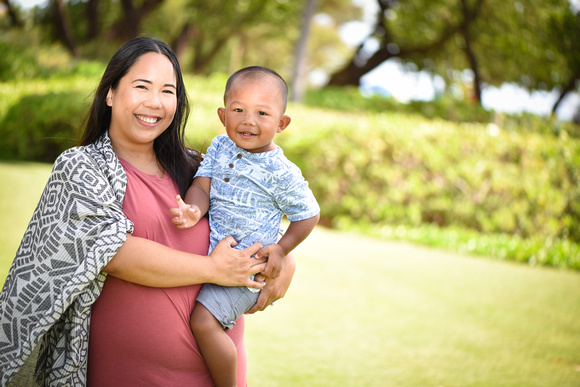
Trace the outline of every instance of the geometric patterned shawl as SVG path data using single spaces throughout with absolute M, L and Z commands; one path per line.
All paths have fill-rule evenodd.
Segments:
M 133 225 L 122 212 L 122 205 L 126 188 L 126 175 L 112 147 L 107 133 L 94 144 L 69 149 L 57 158 L 50 177 L 22 240 L 0 296 L 0 386 L 39 385 L 78 386 L 86 384 L 89 328 L 91 306 L 100 294 L 105 278 L 101 271 L 125 241 L 127 232 L 133 232 Z

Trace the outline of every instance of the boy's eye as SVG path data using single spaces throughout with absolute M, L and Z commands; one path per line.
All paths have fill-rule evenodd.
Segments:
M 258 115 L 267 115 L 267 113 L 262 111 L 260 111 L 259 110 Z
M 244 111 L 240 108 L 235 108 L 234 111 L 237 112 L 242 112 Z

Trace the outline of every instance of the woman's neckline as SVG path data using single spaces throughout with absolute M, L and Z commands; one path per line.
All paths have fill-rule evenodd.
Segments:
M 167 171 L 163 171 L 163 175 L 161 177 L 159 176 L 160 175 L 147 173 L 141 170 L 132 164 L 128 161 L 118 156 L 117 156 L 119 159 L 123 167 L 126 169 L 128 168 L 140 175 L 149 178 L 147 179 L 161 180 L 165 180 L 168 176 L 166 172 Z

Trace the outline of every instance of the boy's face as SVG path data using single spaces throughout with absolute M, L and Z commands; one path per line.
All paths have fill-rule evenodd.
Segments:
M 253 153 L 267 152 L 276 149 L 272 140 L 276 134 L 284 130 L 290 122 L 290 117 L 284 115 L 282 95 L 273 80 L 265 78 L 258 81 L 246 80 L 242 79 L 235 82 L 230 89 L 225 99 L 225 108 L 218 108 L 218 115 L 230 139 L 239 147 Z

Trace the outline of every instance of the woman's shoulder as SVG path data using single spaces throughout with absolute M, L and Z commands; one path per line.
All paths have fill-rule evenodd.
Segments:
M 78 146 L 70 148 L 66 150 L 59 155 L 55 161 L 55 166 L 64 166 L 72 164 L 83 163 L 95 163 L 104 158 L 102 154 L 92 145 L 88 145 L 84 146 Z
M 122 168 L 113 150 L 101 147 L 96 144 L 90 144 L 88 145 L 78 146 L 67 149 L 58 156 L 53 165 L 53 172 L 61 172 L 67 174 L 74 174 L 85 173 L 89 171 L 98 175 L 102 175 L 109 176 L 109 180 L 115 177 L 113 176 L 119 175 L 118 170 Z

